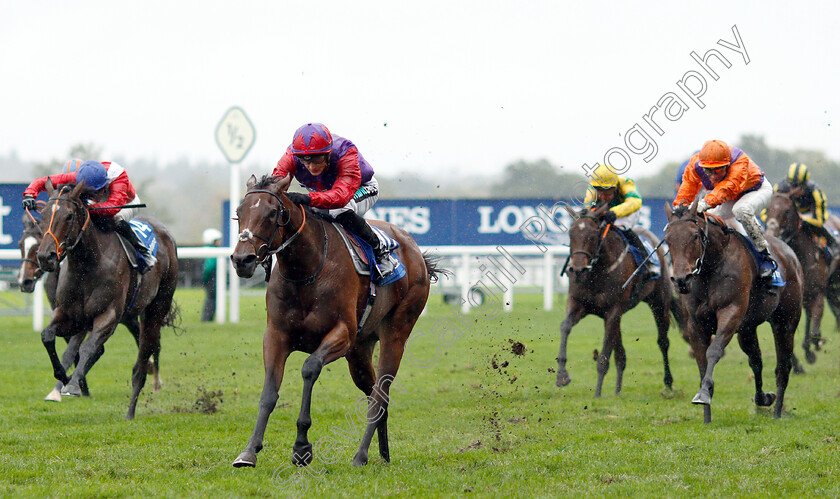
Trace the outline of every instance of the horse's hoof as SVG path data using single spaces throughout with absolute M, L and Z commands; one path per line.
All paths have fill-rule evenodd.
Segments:
M 766 392 L 762 393 L 756 393 L 755 398 L 755 402 L 757 406 L 766 407 L 771 406 L 775 401 L 776 397 L 775 393 Z
M 44 399 L 46 401 L 59 402 L 63 401 L 60 393 L 58 389 L 54 388 Z
M 296 447 L 294 450 L 294 453 L 291 460 L 293 465 L 300 467 L 308 466 L 313 460 L 313 455 L 312 451 L 313 449 L 312 444 L 308 443 L 300 447 Z
M 570 377 L 567 373 L 558 373 L 556 380 L 556 386 L 559 387 L 563 387 L 569 385 L 572 381 Z
M 809 350 L 808 349 L 805 353 L 805 355 L 806 361 L 810 364 L 814 364 L 816 360 L 816 355 L 813 351 Z
M 255 467 L 257 458 L 256 453 L 248 450 L 245 450 L 235 459 L 232 465 L 237 468 L 246 467 Z
M 708 393 L 702 390 L 696 394 L 692 400 L 692 404 L 704 405 L 711 406 L 711 398 Z
M 359 467 L 367 465 L 368 461 L 368 457 L 367 453 L 364 453 L 360 451 L 354 457 L 352 465 L 355 467 Z
M 805 374 L 806 372 L 804 368 L 798 362 L 793 365 L 793 369 L 792 369 L 794 374 Z
M 81 397 L 81 391 L 80 387 L 76 384 L 70 383 L 72 384 L 65 385 L 61 390 L 61 395 L 65 396 L 76 397 Z

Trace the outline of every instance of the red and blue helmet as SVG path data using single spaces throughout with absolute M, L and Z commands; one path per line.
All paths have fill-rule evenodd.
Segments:
M 330 153 L 332 144 L 332 137 L 330 132 L 327 127 L 320 123 L 309 123 L 298 128 L 295 133 L 291 146 L 292 153 L 297 156 L 304 156 Z
M 78 168 L 76 175 L 76 180 L 78 184 L 84 181 L 85 185 L 89 188 L 96 190 L 100 189 L 107 184 L 107 173 L 106 169 L 102 163 L 95 161 L 89 160 L 82 163 Z

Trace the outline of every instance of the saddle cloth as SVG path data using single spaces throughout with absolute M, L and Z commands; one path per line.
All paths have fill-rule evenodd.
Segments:
M 736 231 L 732 233 L 740 237 L 752 254 L 759 269 L 761 265 L 765 258 L 758 252 L 753 243 L 748 237 Z M 782 277 L 777 267 L 772 274 L 771 285 L 773 287 L 783 287 L 786 283 Z
M 151 254 L 156 257 L 158 250 L 158 243 L 152 227 L 148 224 L 139 220 L 132 220 L 128 222 L 135 234 L 145 246 L 149 249 Z M 145 268 L 147 262 L 132 244 L 127 241 L 121 236 L 118 237 L 132 267 L 140 269 Z
M 640 239 L 648 252 L 644 254 L 634 245 L 630 243 L 622 230 L 618 230 L 618 232 L 624 240 L 637 266 L 640 266 L 650 253 L 652 255 L 648 262 L 651 265 L 647 266 L 650 271 L 649 275 L 651 280 L 659 279 L 661 275 L 659 255 L 654 250 L 653 245 L 643 235 L 639 234 Z
M 342 238 L 352 258 L 354 265 L 358 274 L 372 276 L 378 276 L 378 272 L 374 268 L 376 262 L 372 248 L 367 242 L 355 235 L 345 230 L 340 224 L 332 222 L 334 226 Z M 396 263 L 394 272 L 385 279 L 381 280 L 377 278 L 373 278 L 373 282 L 377 285 L 385 285 L 398 280 L 406 275 L 406 271 L 405 267 L 394 252 L 399 247 L 399 243 L 393 239 L 377 227 L 371 225 L 371 227 L 379 239 L 381 244 L 387 249 Z

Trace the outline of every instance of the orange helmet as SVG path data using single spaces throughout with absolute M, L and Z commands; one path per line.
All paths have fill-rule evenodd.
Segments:
M 716 168 L 729 165 L 731 162 L 731 151 L 729 145 L 720 140 L 712 140 L 704 143 L 699 156 L 699 163 L 702 168 Z

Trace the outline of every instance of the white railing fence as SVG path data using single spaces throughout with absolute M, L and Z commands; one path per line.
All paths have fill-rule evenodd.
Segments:
M 513 310 L 515 288 L 541 288 L 543 292 L 543 308 L 550 311 L 553 307 L 555 292 L 566 292 L 568 285 L 567 277 L 557 275 L 569 252 L 566 246 L 546 246 L 544 252 L 536 246 L 442 246 L 420 248 L 441 258 L 440 267 L 453 271 L 453 278 L 442 278 L 432 290 L 436 292 L 457 292 L 461 298 L 462 313 L 469 313 L 470 309 L 481 304 L 475 302 L 473 289 L 481 290 L 485 293 L 501 293 L 504 312 Z M 235 275 L 229 260 L 232 249 L 224 247 L 178 247 L 178 259 L 196 259 L 217 258 L 217 271 L 216 282 L 217 290 L 215 319 L 217 323 L 239 322 L 239 292 L 238 279 L 234 279 L 234 284 L 228 293 L 227 280 L 228 271 Z M 36 286 L 33 298 L 33 330 L 42 331 L 47 306 L 44 299 L 43 283 L 39 281 Z M 12 249 L 0 249 L 0 260 L 20 260 L 20 251 Z

